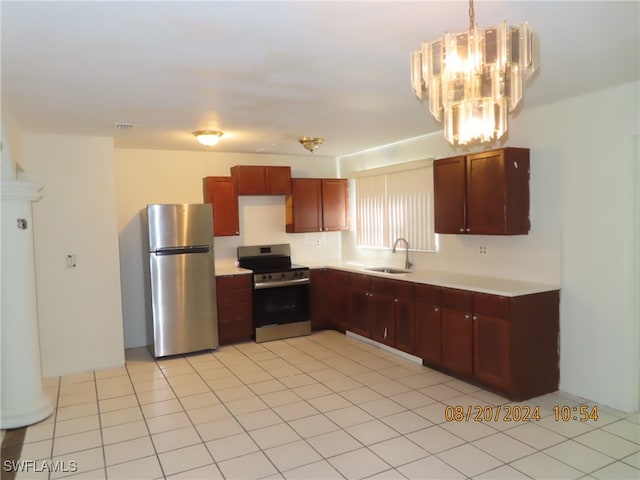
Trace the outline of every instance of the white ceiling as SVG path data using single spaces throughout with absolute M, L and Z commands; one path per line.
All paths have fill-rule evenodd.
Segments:
M 13 2 L 1 0 L 2 104 L 25 132 L 115 137 L 117 147 L 203 150 L 190 133 L 197 129 L 215 129 L 226 132 L 215 151 L 306 154 L 297 139 L 302 136 L 320 136 L 327 139 L 314 155 L 339 156 L 442 130 L 412 93 L 409 80 L 409 53 L 423 41 L 468 29 L 468 4 L 463 1 L 401 1 L 215 2 Z M 540 69 L 525 88 L 522 109 L 640 79 L 640 2 L 512 1 L 494 2 L 475 0 L 476 22 L 482 28 L 505 20 L 514 25 L 526 20 L 537 32 L 540 44 Z M 138 125 L 125 131 L 114 128 L 116 121 Z

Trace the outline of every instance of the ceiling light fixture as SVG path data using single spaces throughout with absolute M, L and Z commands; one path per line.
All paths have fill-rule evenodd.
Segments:
M 473 0 L 469 0 L 470 31 L 454 34 L 445 33 L 444 37 L 430 42 L 423 42 L 421 48 L 411 53 L 411 83 L 414 92 L 419 99 L 428 98 L 430 113 L 439 121 L 444 120 L 444 136 L 452 144 L 464 145 L 474 141 L 489 142 L 500 138 L 507 132 L 507 114 L 517 106 L 522 97 L 523 84 L 537 68 L 537 38 L 526 22 L 517 27 L 508 26 L 505 21 L 494 27 L 480 29 L 476 26 Z
M 223 134 L 223 132 L 210 130 L 202 130 L 193 132 L 193 134 L 200 143 L 206 146 L 213 146 L 217 144 L 220 138 Z
M 312 153 L 324 142 L 324 139 L 319 137 L 306 137 L 306 136 L 299 139 L 299 141 L 303 146 L 306 149 Z

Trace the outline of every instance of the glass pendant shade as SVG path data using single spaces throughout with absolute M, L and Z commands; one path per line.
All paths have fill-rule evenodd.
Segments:
M 509 26 L 504 22 L 495 27 L 480 29 L 474 25 L 469 31 L 456 34 L 445 33 L 444 37 L 430 42 L 423 42 L 422 47 L 411 54 L 411 81 L 413 90 L 418 98 L 428 100 L 430 112 L 436 120 L 443 121 L 445 137 L 451 144 L 465 145 L 473 141 L 490 142 L 500 138 L 507 132 L 507 114 L 517 106 L 522 97 L 523 84 L 536 70 L 536 43 L 533 31 L 524 23 L 518 27 Z
M 192 133 L 200 143 L 206 146 L 213 146 L 217 144 L 220 138 L 223 134 L 222 132 L 209 130 L 200 130 Z

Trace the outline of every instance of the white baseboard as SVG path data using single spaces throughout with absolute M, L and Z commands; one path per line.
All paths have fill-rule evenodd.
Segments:
M 409 361 L 422 365 L 422 360 L 421 358 L 399 350 L 389 346 L 347 330 L 345 333 L 345 335 L 356 339 L 399 356 Z

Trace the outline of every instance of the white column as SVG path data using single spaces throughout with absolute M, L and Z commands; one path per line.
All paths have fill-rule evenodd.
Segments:
M 1 315 L 0 319 L 1 353 L 1 376 L 0 380 L 1 396 L 0 410 L 1 414 L 0 425 L 2 429 L 23 427 L 45 419 L 53 412 L 52 400 L 44 393 L 42 386 L 37 310 L 32 213 L 31 203 L 40 199 L 41 186 L 34 183 L 15 180 L 2 180 L 1 187 L 2 230 L 1 235 Z

